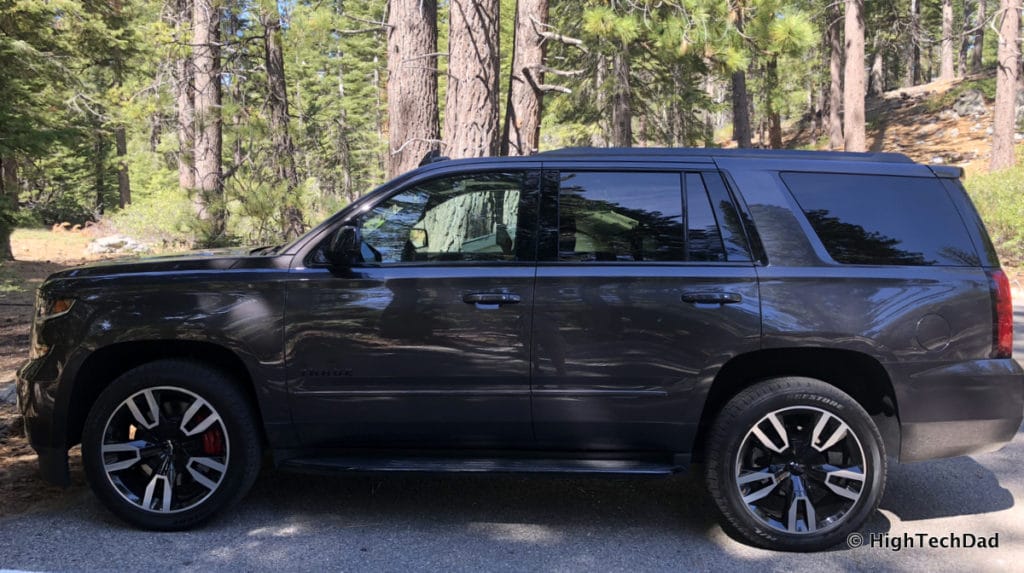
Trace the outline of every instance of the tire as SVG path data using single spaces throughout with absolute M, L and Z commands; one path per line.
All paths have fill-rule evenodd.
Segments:
M 236 503 L 248 492 L 257 477 L 261 462 L 262 438 L 253 406 L 232 378 L 212 367 L 185 360 L 158 360 L 135 368 L 118 377 L 101 393 L 88 414 L 82 434 L 82 457 L 86 478 L 95 494 L 107 508 L 120 518 L 140 528 L 166 531 L 186 529 L 197 525 Z
M 883 439 L 869 415 L 853 398 L 823 381 L 808 378 L 786 377 L 763 381 L 738 393 L 725 406 L 714 421 L 707 443 L 706 483 L 711 496 L 720 511 L 726 530 L 749 544 L 762 548 L 786 551 L 819 551 L 843 542 L 851 532 L 858 531 L 878 507 L 884 488 L 887 467 Z

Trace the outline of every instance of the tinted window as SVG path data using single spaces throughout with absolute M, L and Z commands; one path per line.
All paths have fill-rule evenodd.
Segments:
M 932 178 L 837 174 L 783 173 L 782 178 L 791 191 L 827 250 L 835 261 L 849 264 L 974 266 L 979 264 L 978 258 L 959 214 L 939 180 Z
M 435 179 L 404 191 L 380 203 L 360 219 L 364 245 L 364 258 L 371 262 L 391 263 L 433 261 L 507 261 L 516 259 L 517 240 L 522 237 L 517 225 L 525 173 L 483 173 Z
M 564 172 L 560 174 L 558 259 L 563 261 L 685 261 L 680 175 L 676 173 Z
M 687 233 L 688 260 L 695 261 L 726 261 L 726 256 L 720 230 L 701 175 L 697 173 L 686 173 L 687 217 L 688 224 Z

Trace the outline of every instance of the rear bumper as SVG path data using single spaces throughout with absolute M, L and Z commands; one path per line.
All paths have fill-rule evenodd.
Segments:
M 1014 438 L 1024 418 L 1024 371 L 1014 360 L 1000 359 L 924 365 L 917 363 L 888 365 L 896 393 L 901 430 L 900 461 L 906 462 L 981 453 L 997 450 Z

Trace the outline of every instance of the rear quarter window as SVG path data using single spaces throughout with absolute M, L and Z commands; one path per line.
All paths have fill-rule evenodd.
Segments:
M 846 174 L 788 172 L 780 174 L 829 254 L 835 261 L 845 264 L 934 266 L 980 266 L 979 258 L 962 219 L 941 181 L 936 178 Z

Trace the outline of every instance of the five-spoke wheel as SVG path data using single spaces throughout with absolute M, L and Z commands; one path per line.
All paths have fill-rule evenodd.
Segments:
M 727 403 L 715 421 L 708 444 L 707 479 L 709 490 L 731 529 L 745 540 L 762 547 L 805 551 L 829 547 L 863 524 L 877 506 L 883 488 L 886 468 L 883 442 L 871 418 L 855 400 L 833 386 L 808 378 L 782 378 L 763 382 L 742 391 Z
M 178 529 L 194 525 L 240 498 L 251 485 L 258 470 L 260 455 L 260 436 L 250 402 L 234 381 L 217 370 L 189 362 L 166 360 L 143 365 L 119 377 L 101 394 L 90 412 L 83 434 L 83 459 L 90 484 L 101 499 L 118 515 L 140 526 L 157 529 Z

